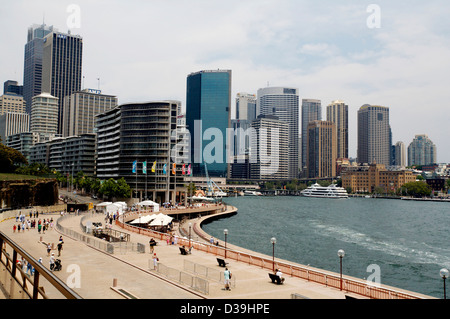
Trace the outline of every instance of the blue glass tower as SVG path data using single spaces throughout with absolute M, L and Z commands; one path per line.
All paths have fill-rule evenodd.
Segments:
M 187 78 L 186 119 L 186 124 L 191 136 L 191 151 L 190 156 L 193 169 L 193 174 L 197 176 L 204 176 L 206 162 L 209 176 L 223 177 L 227 177 L 228 171 L 227 148 L 227 128 L 231 128 L 231 82 L 232 74 L 231 70 L 214 70 L 212 71 L 201 71 L 190 74 Z

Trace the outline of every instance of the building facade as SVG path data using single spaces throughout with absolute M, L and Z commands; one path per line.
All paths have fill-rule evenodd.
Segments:
M 25 113 L 16 113 L 8 112 L 0 116 L 0 136 L 3 142 L 5 142 L 8 136 L 29 131 L 29 115 Z
M 30 151 L 33 146 L 39 142 L 39 135 L 36 133 L 28 132 L 24 132 L 22 133 L 14 134 L 7 137 L 6 144 L 6 146 L 10 147 L 17 150 L 22 153 L 23 156 L 26 157 L 29 162 L 30 162 Z
M 378 189 L 382 191 L 382 193 L 396 193 L 404 184 L 416 181 L 416 176 L 411 170 L 389 170 L 382 164 L 372 163 L 368 165 L 352 166 L 347 167 L 341 172 L 342 182 L 342 186 L 345 188 L 351 188 L 352 192 L 359 193 L 373 193 Z
M 31 114 L 32 97 L 33 97 L 42 93 L 42 79 L 43 57 L 43 51 L 44 37 L 54 31 L 53 26 L 39 25 L 34 24 L 28 30 L 27 42 L 25 46 L 24 61 L 23 86 L 23 94 L 26 105 L 26 113 Z
M 187 80 L 186 111 L 186 124 L 191 136 L 191 162 L 194 175 L 201 176 L 205 175 L 205 164 L 206 162 L 209 175 L 216 177 L 226 177 L 229 170 L 229 161 L 227 147 L 227 129 L 231 127 L 231 92 L 232 74 L 231 70 L 204 70 L 188 75 Z
M 358 163 L 362 164 L 365 163 L 369 164 L 374 162 L 388 166 L 391 164 L 391 132 L 389 122 L 389 107 L 371 105 L 365 104 L 358 111 L 358 119 L 357 123 L 358 129 L 357 158 Z
M 394 150 L 393 155 L 394 161 L 393 165 L 402 167 L 406 167 L 407 162 L 406 161 L 406 150 L 405 145 L 403 142 L 399 141 L 393 146 Z
M 83 41 L 81 36 L 61 33 L 53 31 L 44 38 L 43 51 L 42 86 L 42 92 L 47 92 L 58 98 L 58 134 L 62 134 L 63 119 L 64 117 L 63 109 L 64 97 L 68 96 L 75 92 L 80 91 L 82 78 L 82 63 Z
M 42 93 L 38 95 L 33 97 L 33 101 L 32 105 L 30 123 L 30 131 L 38 134 L 41 136 L 40 141 L 49 140 L 58 135 L 58 101 L 59 99 L 47 93 Z
M 24 97 L 19 95 L 11 93 L 7 93 L 1 96 L 0 97 L 0 115 L 2 115 L 8 112 L 19 113 L 25 113 L 25 103 L 23 98 Z
M 167 202 L 174 203 L 186 194 L 186 189 L 184 185 L 185 170 L 183 175 L 182 164 L 176 163 L 170 153 L 177 143 L 176 139 L 172 139 L 172 132 L 176 132 L 177 126 L 177 111 L 181 102 L 175 101 L 155 101 L 153 102 L 124 104 L 104 113 L 97 115 L 97 177 L 103 180 L 111 178 L 124 178 L 133 190 L 133 197 L 138 200 L 149 199 L 162 203 Z
M 76 92 L 64 98 L 63 111 L 63 116 L 62 135 L 66 137 L 90 133 L 94 133 L 95 123 L 95 116 L 98 114 L 103 113 L 117 106 L 118 102 L 116 96 L 101 94 L 100 90 L 86 89 L 79 92 Z
M 421 135 L 416 135 L 412 142 L 410 144 L 408 148 L 408 166 L 417 165 L 428 165 L 436 163 L 437 152 L 436 145 L 429 139 L 427 135 L 423 134 Z
M 328 121 L 313 121 L 308 123 L 307 137 L 306 135 L 307 143 L 307 161 L 306 163 L 308 178 L 327 178 L 336 176 L 337 143 L 336 123 Z
M 289 145 L 288 137 L 289 131 L 289 123 L 278 119 L 278 117 L 271 115 L 260 115 L 257 119 L 252 122 L 252 128 L 254 133 L 251 137 L 251 150 L 248 159 L 251 173 L 250 175 L 252 179 L 261 180 L 286 180 L 290 179 L 289 170 L 289 153 L 288 149 Z M 245 160 L 243 164 L 245 165 Z
M 299 121 L 299 96 L 297 88 L 279 87 L 268 87 L 259 89 L 257 93 L 257 115 L 269 115 L 276 116 L 281 121 L 288 123 L 288 178 L 291 179 L 298 178 L 299 174 Z
M 342 101 L 336 100 L 327 106 L 327 121 L 330 121 L 336 124 L 337 144 L 337 158 L 348 158 L 349 154 L 348 153 L 348 106 Z
M 301 165 L 301 169 L 307 172 L 307 160 L 308 156 L 307 149 L 307 132 L 309 123 L 315 121 L 322 121 L 322 112 L 321 101 L 316 99 L 303 99 L 301 109 L 302 126 L 301 130 L 302 140 L 301 159 L 302 159 Z

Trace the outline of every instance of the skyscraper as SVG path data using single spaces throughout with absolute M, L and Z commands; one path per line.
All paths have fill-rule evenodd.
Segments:
M 298 157 L 299 151 L 299 100 L 298 89 L 285 87 L 268 87 L 259 89 L 257 93 L 257 115 L 272 115 L 277 117 L 282 121 L 288 123 L 288 178 L 291 179 L 298 178 L 299 172 L 299 161 Z
M 394 165 L 399 166 L 405 167 L 406 165 L 406 152 L 405 145 L 403 142 L 399 141 L 394 146 Z
M 58 121 L 58 98 L 55 97 L 47 93 L 43 93 L 33 97 L 32 110 L 30 120 L 30 131 L 34 133 L 38 133 L 40 136 L 40 141 L 43 142 L 53 139 L 58 133 L 57 127 Z
M 330 121 L 313 121 L 308 123 L 307 136 L 306 134 L 307 143 L 307 161 L 306 163 L 308 178 L 316 178 L 335 177 L 336 175 L 337 141 L 336 124 Z
M 52 26 L 47 26 L 43 24 L 41 25 L 33 25 L 28 30 L 27 42 L 25 46 L 23 82 L 23 94 L 26 105 L 26 113 L 31 114 L 32 97 L 33 97 L 42 93 L 42 75 L 43 51 L 44 37 L 54 30 Z
M 42 92 L 47 92 L 58 98 L 58 133 L 62 135 L 63 117 L 64 119 L 63 108 L 64 98 L 81 89 L 82 71 L 82 57 L 83 41 L 81 36 L 61 33 L 53 31 L 44 38 L 43 51 Z
M 307 158 L 308 157 L 307 150 L 307 136 L 308 124 L 313 121 L 322 120 L 322 112 L 321 101 L 316 99 L 302 99 L 302 112 L 301 116 L 302 126 L 302 145 L 301 156 L 302 160 L 301 167 L 302 170 L 306 168 Z
M 186 124 L 191 136 L 191 152 L 190 156 L 194 175 L 203 175 L 204 171 L 204 163 L 206 163 L 209 175 L 219 177 L 226 177 L 229 169 L 229 162 L 227 148 L 227 128 L 231 128 L 231 94 L 232 70 L 204 70 L 195 73 L 191 73 L 187 78 L 186 117 Z
M 374 162 L 388 166 L 391 164 L 391 160 L 390 156 L 391 152 L 391 132 L 389 122 L 389 107 L 364 104 L 358 111 L 358 119 L 357 123 L 358 129 L 357 158 L 358 163 L 365 163 L 369 164 Z
M 436 152 L 437 154 L 436 146 L 428 137 L 427 135 L 424 134 L 420 135 L 416 135 L 412 142 L 410 144 L 408 148 L 408 166 L 417 165 L 428 165 L 436 163 Z
M 337 158 L 348 158 L 348 106 L 342 101 L 336 100 L 327 106 L 327 121 L 330 121 L 336 124 L 337 144 Z
M 118 102 L 115 96 L 101 94 L 100 90 L 86 89 L 84 90 L 75 92 L 72 94 L 64 98 L 63 113 L 63 123 L 62 136 L 66 137 L 71 136 L 79 135 L 87 133 L 94 133 L 95 121 L 95 116 L 98 114 L 103 113 L 117 106 Z

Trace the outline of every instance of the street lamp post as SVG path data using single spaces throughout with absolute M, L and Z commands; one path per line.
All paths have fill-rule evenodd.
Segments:
M 276 239 L 277 238 L 273 237 L 272 236 L 271 241 L 273 248 L 273 271 L 275 271 L 275 260 L 274 262 L 275 250 Z
M 192 224 L 193 223 L 189 222 L 189 248 L 191 248 L 191 230 Z
M 444 286 L 443 285 L 444 291 L 444 299 L 446 299 L 446 282 L 445 282 L 449 275 L 449 271 L 446 269 L 444 268 L 440 270 L 440 276 L 442 277 Z
M 338 251 L 338 255 L 340 259 L 340 289 L 342 292 L 342 285 L 343 281 L 342 276 L 342 262 L 343 258 L 345 255 L 344 249 L 343 251 L 342 249 Z
M 227 241 L 228 229 L 224 229 L 223 233 L 224 231 L 225 241 L 225 254 L 224 256 L 226 259 L 227 255 Z

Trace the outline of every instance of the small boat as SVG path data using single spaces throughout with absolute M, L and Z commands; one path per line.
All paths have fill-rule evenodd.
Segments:
M 307 197 L 327 198 L 336 199 L 346 199 L 348 198 L 348 194 L 346 190 L 342 187 L 338 187 L 336 184 L 332 184 L 327 187 L 324 187 L 317 183 L 313 184 L 313 185 L 302 191 L 301 190 L 301 195 Z
M 245 192 L 244 190 L 244 196 L 262 196 L 262 193 L 257 191 L 246 190 Z

